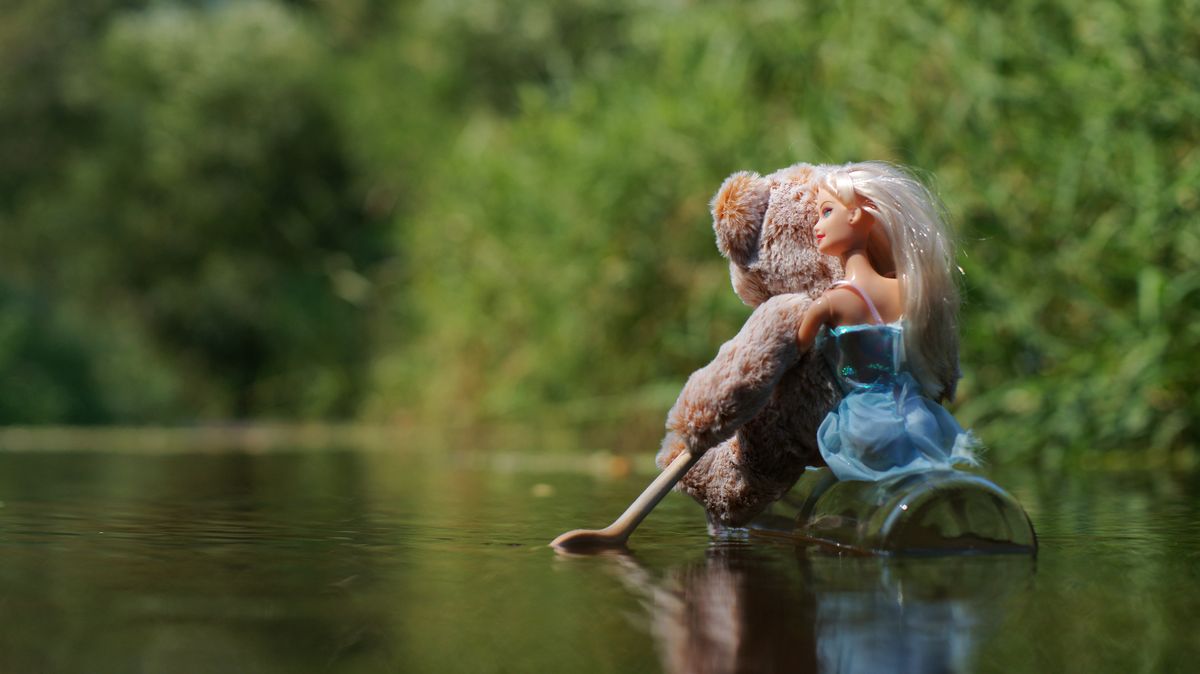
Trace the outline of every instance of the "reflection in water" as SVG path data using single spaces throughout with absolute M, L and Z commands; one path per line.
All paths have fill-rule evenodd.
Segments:
M 323 493 L 352 493 L 360 484 L 356 454 L 332 453 L 259 457 L 237 454 L 161 457 L 85 455 L 0 455 L 0 604 L 6 609 L 0 623 L 0 672 L 298 672 L 361 664 L 355 657 L 373 646 L 382 611 L 356 600 L 369 589 L 375 567 L 364 548 L 378 539 L 367 523 L 360 500 L 326 498 Z
M 670 570 L 658 579 L 631 555 L 614 555 L 614 566 L 623 582 L 642 597 L 648 609 L 665 671 L 684 673 L 816 671 L 833 673 L 954 672 L 970 670 L 977 643 L 1004 618 L 1007 597 L 1031 582 L 1036 562 L 1025 556 L 896 559 L 828 556 L 798 548 L 791 550 L 742 542 L 718 541 L 709 548 L 703 561 Z
M 544 543 L 568 523 L 599 522 L 630 502 L 645 482 L 556 473 L 556 466 L 516 470 L 431 447 L 430 452 L 339 450 L 251 453 L 0 452 L 0 672 L 324 673 L 426 672 L 871 671 L 1089 672 L 1099 674 L 1192 671 L 1200 657 L 1200 594 L 1195 589 L 1200 560 L 1200 478 L 1152 471 L 1106 474 L 1008 474 L 1003 479 L 1030 509 L 1043 544 L 1036 565 L 1027 556 L 899 559 L 836 557 L 756 533 L 743 540 L 709 538 L 702 525 L 703 511 L 687 498 L 666 499 L 636 538 L 637 557 L 558 558 Z M 541 484 L 553 484 L 556 495 L 542 495 Z

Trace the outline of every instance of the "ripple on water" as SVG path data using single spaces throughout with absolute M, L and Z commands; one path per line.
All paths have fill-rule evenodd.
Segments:
M 188 662 L 192 671 L 237 671 L 209 654 L 214 647 L 253 671 L 562 671 L 1002 671 L 1179 671 L 1200 658 L 1189 616 L 1200 615 L 1198 511 L 1192 482 L 1091 475 L 1012 477 L 1041 537 L 1038 558 L 915 560 L 848 557 L 745 534 L 709 538 L 701 508 L 678 494 L 668 497 L 635 534 L 629 554 L 563 558 L 545 545 L 567 528 L 605 526 L 621 513 L 648 480 L 550 469 L 490 471 L 488 465 L 346 452 L 333 456 L 92 457 L 0 457 L 0 650 L 17 671 L 172 671 L 146 663 Z M 43 652 L 58 652 L 59 661 L 48 665 Z

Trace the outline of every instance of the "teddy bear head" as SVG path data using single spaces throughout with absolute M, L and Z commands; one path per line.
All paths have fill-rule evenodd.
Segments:
M 804 293 L 814 297 L 825 291 L 842 272 L 837 259 L 818 252 L 812 229 L 818 218 L 816 199 L 817 185 L 824 171 L 823 167 L 800 163 L 764 176 L 748 171 L 737 172 L 726 179 L 712 200 L 711 206 L 718 249 L 730 262 L 731 279 L 736 293 L 747 305 L 756 306 L 773 296 L 788 293 Z

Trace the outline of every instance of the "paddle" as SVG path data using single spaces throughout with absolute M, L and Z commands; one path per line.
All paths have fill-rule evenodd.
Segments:
M 606 548 L 623 547 L 634 530 L 681 478 L 686 474 L 702 455 L 683 451 L 672 462 L 644 491 L 627 509 L 622 515 L 606 528 L 598 530 L 577 529 L 561 534 L 549 544 L 560 550 L 575 552 Z

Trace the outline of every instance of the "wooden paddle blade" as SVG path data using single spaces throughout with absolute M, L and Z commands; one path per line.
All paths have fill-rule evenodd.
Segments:
M 598 530 L 578 529 L 561 534 L 549 544 L 556 549 L 569 552 L 584 552 L 618 548 L 624 548 L 628 537 L 628 533 L 612 533 L 606 529 Z
M 701 455 L 683 452 L 658 476 L 618 519 L 603 530 L 574 530 L 561 535 L 551 542 L 551 546 L 560 550 L 581 551 L 609 549 L 623 547 L 631 534 L 641 522 L 678 481 L 699 459 Z

